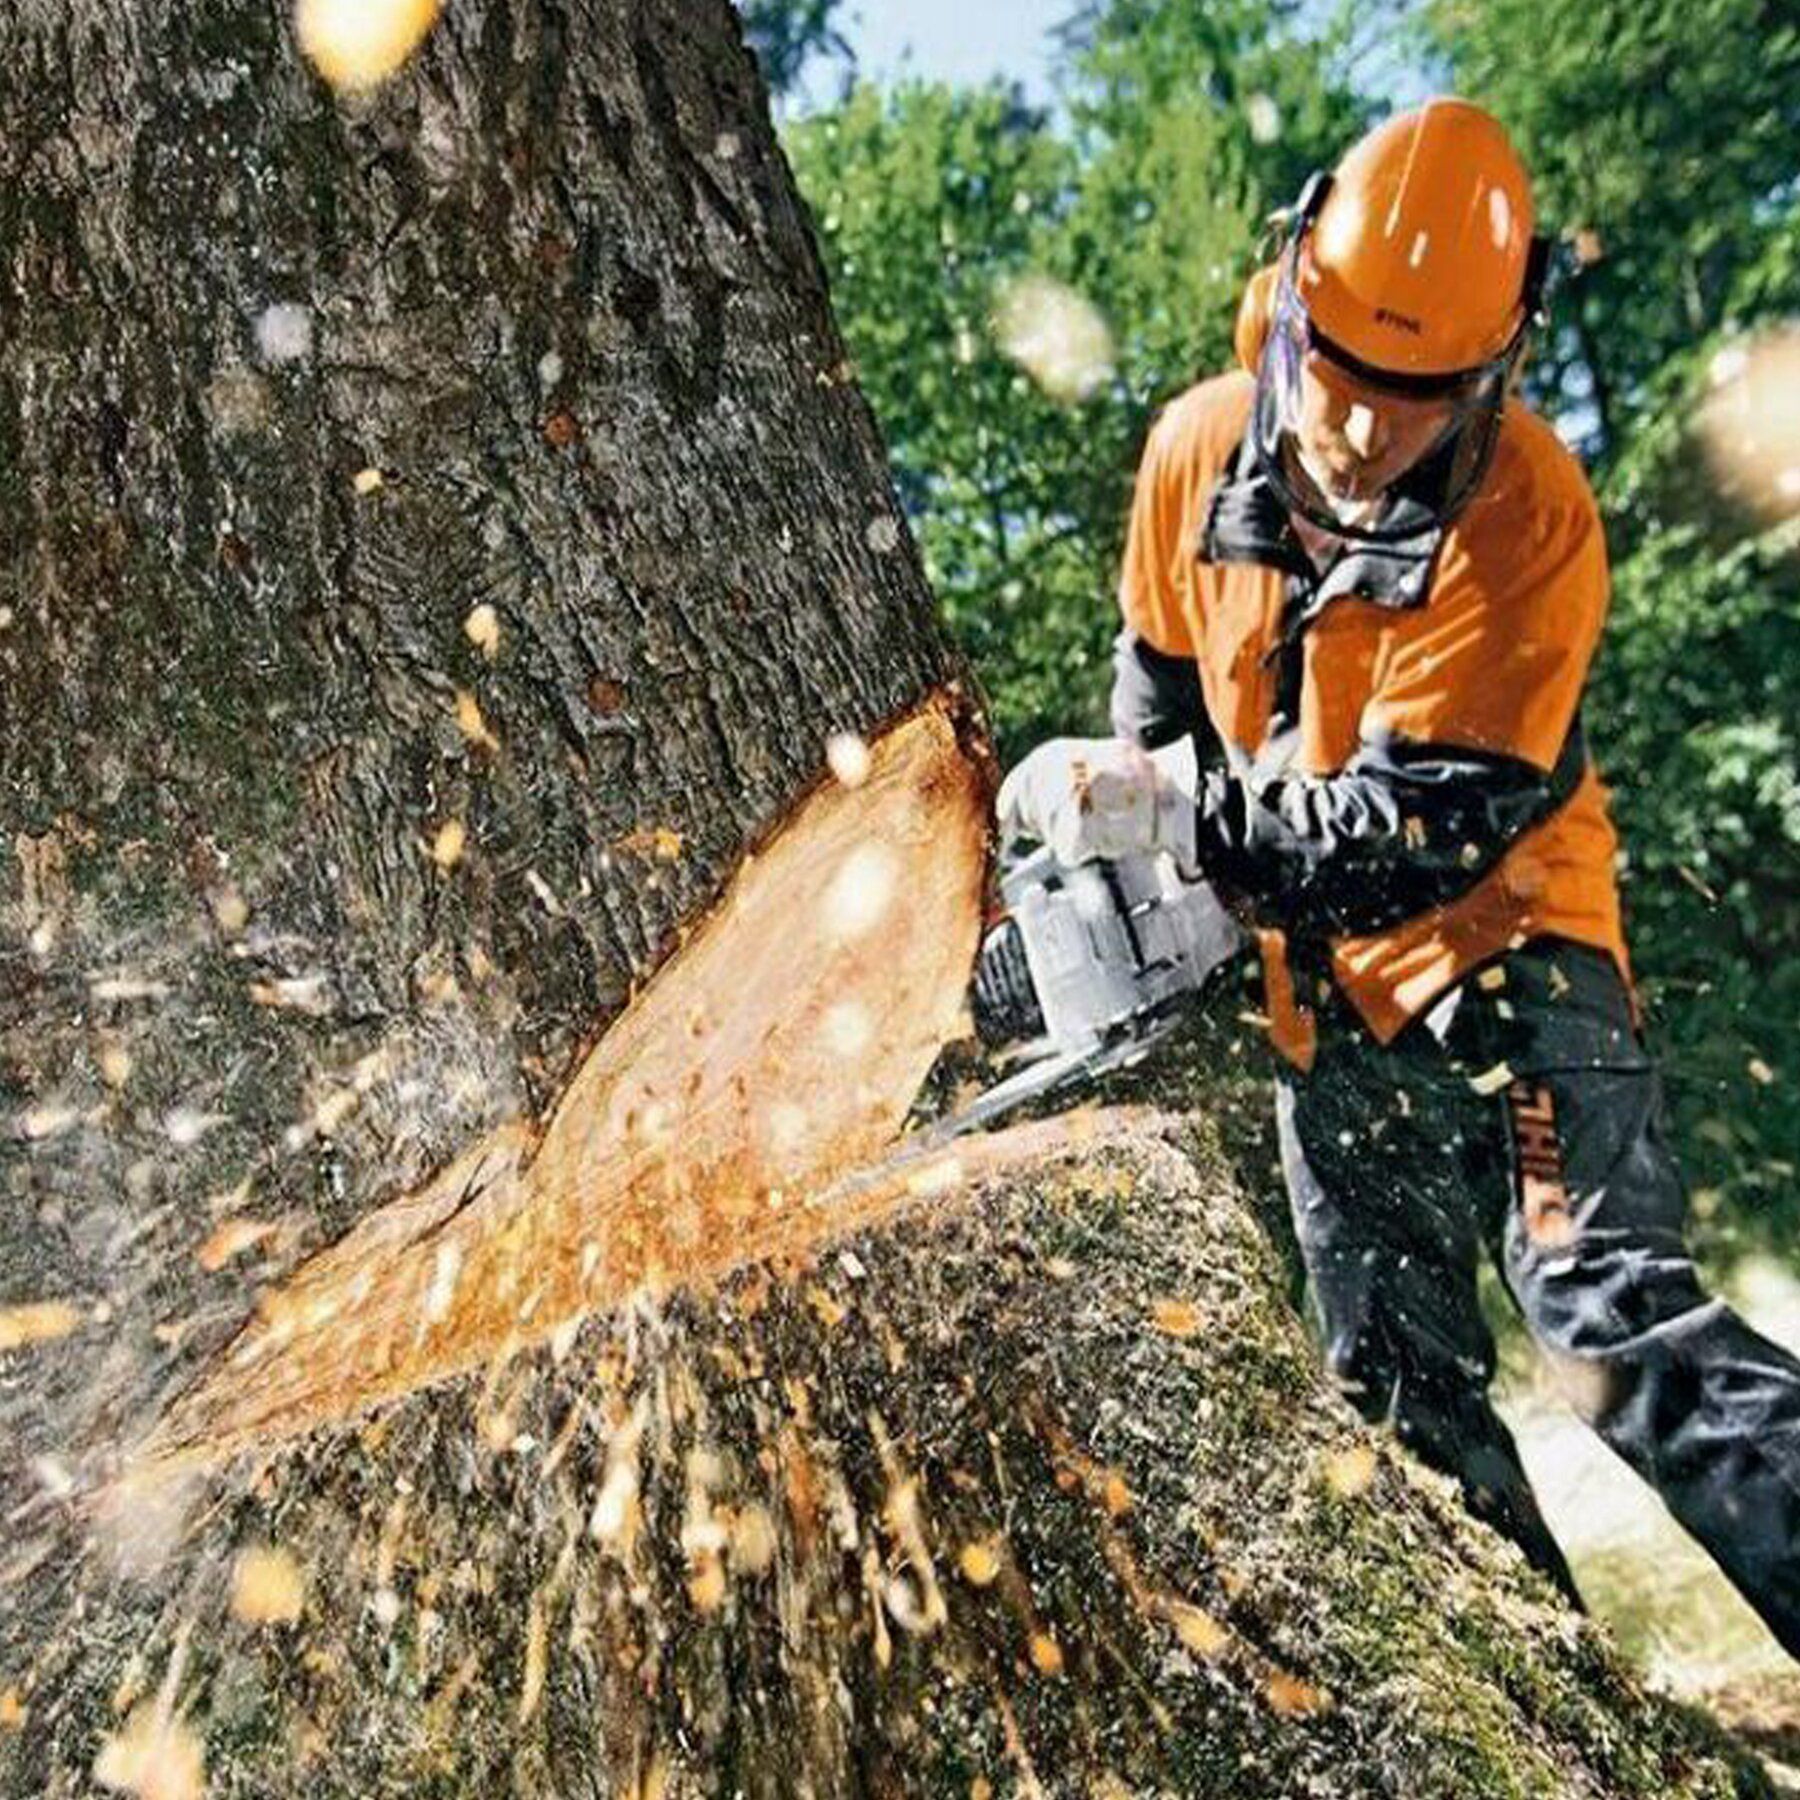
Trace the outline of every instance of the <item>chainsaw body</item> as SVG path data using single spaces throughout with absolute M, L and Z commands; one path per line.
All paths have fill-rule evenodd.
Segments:
M 1183 1005 L 1241 948 L 1245 935 L 1205 882 L 1184 881 L 1171 858 L 1162 853 L 1064 867 L 1044 848 L 1002 869 L 1000 885 L 1004 914 L 984 937 L 971 999 L 977 1034 L 1021 1066 L 951 1121 L 942 1135 L 953 1135 L 1056 1088 L 1130 1064 L 1178 1022 Z

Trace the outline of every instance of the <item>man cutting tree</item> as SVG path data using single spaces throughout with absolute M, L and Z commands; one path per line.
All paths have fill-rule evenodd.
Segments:
M 1385 1420 L 1572 1597 L 1576 1588 L 1488 1394 L 1496 1354 L 1476 1296 L 1484 1244 L 1583 1414 L 1707 1548 L 1792 1654 L 1800 1655 L 1800 1365 L 1702 1290 L 1684 1244 L 1685 1194 L 1666 1140 L 1658 1076 L 1641 1042 L 1614 879 L 1615 836 L 1579 708 L 1609 594 L 1603 527 L 1579 462 L 1510 392 L 1542 304 L 1547 258 L 1524 169 L 1498 123 L 1473 104 L 1441 99 L 1378 127 L 1301 194 L 1280 262 L 1253 280 L 1237 322 L 1240 370 L 1198 384 L 1164 410 L 1143 453 L 1122 574 L 1111 740 L 1054 740 L 1027 757 L 1001 789 L 1002 826 L 1041 838 L 1070 864 L 1161 848 L 1231 901 L 1259 939 L 1271 1036 L 1283 1059 L 1276 1108 L 1285 1180 L 1331 1369 L 1366 1417 Z

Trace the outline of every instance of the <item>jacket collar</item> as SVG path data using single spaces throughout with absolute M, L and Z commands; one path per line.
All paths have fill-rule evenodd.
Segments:
M 1287 508 L 1276 493 L 1256 455 L 1252 435 L 1248 430 L 1215 485 L 1209 500 L 1198 551 L 1201 560 L 1212 563 L 1244 563 L 1273 568 L 1313 588 L 1304 612 L 1313 617 L 1330 601 L 1348 593 L 1397 610 L 1423 605 L 1447 526 L 1432 523 L 1430 509 L 1402 488 L 1389 498 L 1383 524 L 1417 521 L 1419 529 L 1386 544 L 1367 544 L 1348 540 L 1321 576 L 1294 532 Z

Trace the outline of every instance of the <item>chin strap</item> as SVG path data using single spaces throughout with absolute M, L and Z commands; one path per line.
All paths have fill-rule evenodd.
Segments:
M 1539 329 L 1548 323 L 1555 245 L 1547 234 L 1534 233 L 1530 243 L 1521 298 L 1522 310 L 1522 330 Z

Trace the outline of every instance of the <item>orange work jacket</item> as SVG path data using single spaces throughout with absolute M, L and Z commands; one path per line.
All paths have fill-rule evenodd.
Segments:
M 1391 733 L 1416 744 L 1504 753 L 1550 774 L 1566 747 L 1607 606 L 1609 583 L 1603 528 L 1584 470 L 1547 424 L 1516 401 L 1507 404 L 1493 460 L 1477 495 L 1441 534 L 1409 597 L 1340 592 L 1305 625 L 1296 726 L 1282 735 L 1292 775 L 1325 777 L 1341 769 L 1365 741 Z M 1288 581 L 1282 570 L 1242 559 L 1208 560 L 1210 506 L 1242 453 L 1255 384 L 1246 371 L 1200 382 L 1164 409 L 1151 432 L 1139 471 L 1119 592 L 1125 624 L 1162 656 L 1194 659 L 1205 715 L 1217 737 L 1252 761 L 1268 750 Z M 1384 1044 L 1471 969 L 1532 937 L 1555 934 L 1610 952 L 1630 980 L 1614 872 L 1617 843 L 1601 781 L 1580 742 L 1572 789 L 1550 815 L 1521 833 L 1459 897 L 1379 930 L 1330 938 L 1323 951 L 1330 977 Z M 1314 1034 L 1305 982 L 1296 984 L 1282 932 L 1262 930 L 1267 1006 L 1276 1043 L 1293 1062 L 1309 1065 Z

